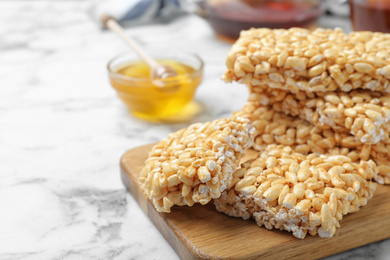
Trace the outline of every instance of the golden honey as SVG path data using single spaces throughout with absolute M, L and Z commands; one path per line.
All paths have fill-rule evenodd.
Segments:
M 143 61 L 136 61 L 126 62 L 118 65 L 113 68 L 110 74 L 110 80 L 111 84 L 117 91 L 119 97 L 127 106 L 132 114 L 140 118 L 151 120 L 160 120 L 174 115 L 183 109 L 193 98 L 197 87 L 200 83 L 202 79 L 202 71 L 180 61 L 171 59 L 166 59 L 162 60 L 158 60 L 159 63 L 170 66 L 177 72 L 177 76 L 161 80 L 152 80 L 150 77 L 150 68 Z

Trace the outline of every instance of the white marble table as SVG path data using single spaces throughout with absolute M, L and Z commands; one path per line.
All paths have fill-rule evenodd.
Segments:
M 105 66 L 110 57 L 127 48 L 116 36 L 109 32 L 103 32 L 86 16 L 89 1 L 0 1 L 0 260 L 7 259 L 178 259 L 177 255 L 139 208 L 135 201 L 125 190 L 119 178 L 119 158 L 127 149 L 156 141 L 190 123 L 162 124 L 147 123 L 132 117 L 120 102 L 109 85 Z M 227 86 L 218 79 L 224 70 L 224 59 L 231 45 L 218 41 L 208 26 L 202 19 L 194 16 L 184 16 L 166 24 L 145 25 L 127 29 L 127 33 L 145 46 L 159 45 L 163 48 L 182 48 L 197 52 L 206 62 L 204 81 L 196 94 L 196 100 L 204 105 L 205 111 L 190 122 L 207 121 L 226 116 L 241 108 L 247 95 L 243 87 Z M 390 240 L 386 240 L 334 256 L 327 259 L 390 259 Z M 349 28 L 348 21 L 341 24 L 333 20 L 333 24 Z

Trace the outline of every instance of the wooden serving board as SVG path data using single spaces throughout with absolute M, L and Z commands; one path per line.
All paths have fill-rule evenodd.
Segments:
M 345 216 L 341 223 L 341 228 L 337 229 L 336 234 L 331 238 L 321 238 L 317 236 L 312 237 L 308 234 L 304 240 L 294 238 L 290 232 L 274 230 L 270 231 L 263 227 L 258 227 L 253 220 L 244 221 L 240 218 L 233 218 L 216 211 L 212 202 L 205 206 L 197 205 L 190 207 L 183 207 L 175 206 L 169 214 L 157 212 L 150 201 L 145 198 L 138 177 L 150 150 L 153 144 L 131 149 L 124 154 L 120 161 L 122 181 L 143 210 L 182 259 L 317 259 L 388 238 L 390 237 L 390 186 L 379 185 L 375 195 L 369 202 L 367 206 L 361 208 L 358 212 Z M 250 151 L 247 156 L 252 157 L 256 152 Z

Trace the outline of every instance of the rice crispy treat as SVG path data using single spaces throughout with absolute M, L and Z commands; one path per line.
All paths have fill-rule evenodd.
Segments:
M 211 122 L 194 124 L 175 133 L 171 133 L 168 138 L 161 141 L 153 147 L 142 171 L 140 178 L 147 196 L 151 199 L 158 212 L 170 212 L 172 205 L 186 205 L 191 206 L 195 203 L 207 204 L 212 199 L 218 198 L 231 182 L 233 173 L 239 165 L 242 157 L 253 144 L 255 129 L 245 117 L 233 116 L 226 119 L 221 119 Z
M 250 89 L 249 101 L 257 105 L 270 106 L 277 112 L 281 112 L 293 116 L 298 116 L 319 128 L 324 129 L 332 129 L 338 132 L 345 132 L 355 136 L 363 143 L 374 144 L 389 138 L 390 104 L 390 95 L 368 90 L 354 90 L 348 93 L 340 91 L 332 92 L 327 92 L 307 93 L 303 91 L 294 94 L 284 90 L 270 89 L 264 86 L 262 87 L 254 87 Z
M 321 237 L 332 237 L 340 226 L 339 222 L 346 214 L 358 211 L 360 207 L 366 205 L 368 200 L 373 196 L 377 185 L 370 180 L 377 174 L 378 169 L 373 161 L 363 161 L 354 164 L 349 157 L 339 155 L 331 156 L 312 154 L 306 156 L 295 152 L 288 146 L 269 145 L 265 151 L 259 154 L 258 158 L 245 162 L 233 175 L 233 180 L 229 186 L 229 189 L 224 191 L 219 199 L 213 200 L 217 210 L 233 217 L 241 217 L 245 220 L 253 217 L 259 226 L 264 226 L 268 229 L 274 229 L 286 230 L 292 233 L 295 237 L 303 239 L 307 233 L 313 235 L 317 234 Z
M 353 160 L 363 159 L 368 160 L 367 154 L 359 154 L 350 149 L 356 149 L 363 145 L 357 138 L 347 133 L 333 131 L 330 129 L 322 129 L 313 125 L 298 117 L 292 117 L 276 111 L 269 106 L 263 106 L 249 101 L 243 108 L 240 115 L 250 119 L 257 132 L 253 148 L 256 150 L 261 151 L 271 144 L 279 144 L 292 147 L 297 152 L 304 154 L 313 153 L 324 154 L 329 153 L 330 150 L 343 147 L 343 155 L 347 155 Z
M 269 106 L 264 106 L 251 102 L 247 103 L 239 114 L 243 117 L 249 118 L 256 129 L 257 134 L 254 141 L 253 148 L 258 151 L 263 151 L 271 144 L 276 144 L 289 146 L 296 152 L 306 155 L 310 153 L 333 155 L 341 155 L 349 157 L 353 162 L 366 161 L 372 159 L 378 166 L 379 170 L 379 174 L 374 177 L 379 184 L 390 184 L 390 139 L 384 140 L 376 144 L 364 144 L 354 136 L 347 133 L 340 132 L 336 132 L 330 129 L 322 129 L 313 125 L 298 117 L 292 117 L 276 111 Z
M 232 47 L 226 59 L 227 70 L 222 78 L 227 82 L 235 81 L 254 86 L 265 85 L 274 89 L 281 89 L 296 93 L 300 90 L 307 92 L 326 92 L 339 90 L 346 92 L 356 89 L 368 89 L 374 91 L 390 92 L 389 82 L 390 76 L 390 34 L 367 32 L 353 32 L 347 35 L 340 29 L 318 29 L 311 31 L 302 28 L 280 29 L 271 30 L 266 28 L 252 29 L 242 32 L 239 38 Z
M 383 144 L 379 143 L 381 144 L 377 144 L 370 147 L 370 158 L 371 158 L 375 161 L 378 166 L 379 174 L 374 178 L 377 183 L 381 184 L 385 184 L 389 185 L 390 183 L 390 144 Z

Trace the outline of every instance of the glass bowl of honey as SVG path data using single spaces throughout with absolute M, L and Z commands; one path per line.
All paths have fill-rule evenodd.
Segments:
M 198 0 L 196 3 L 195 12 L 206 19 L 216 33 L 218 37 L 228 41 L 233 41 L 238 38 L 241 30 L 247 30 L 253 27 L 258 28 L 264 27 L 273 29 L 280 28 L 302 27 L 307 28 L 314 28 L 319 17 L 324 11 L 322 0 Z
M 178 76 L 155 80 L 150 77 L 150 67 L 144 62 L 140 60 L 136 53 L 129 51 L 123 52 L 117 55 L 110 60 L 107 66 L 109 74 L 110 84 L 116 90 L 119 97 L 133 115 L 139 118 L 151 121 L 162 121 L 168 118 L 172 118 L 186 107 L 194 97 L 197 88 L 202 82 L 204 62 L 198 55 L 181 51 L 153 50 L 148 50 L 148 53 L 159 63 L 170 66 L 176 71 Z

